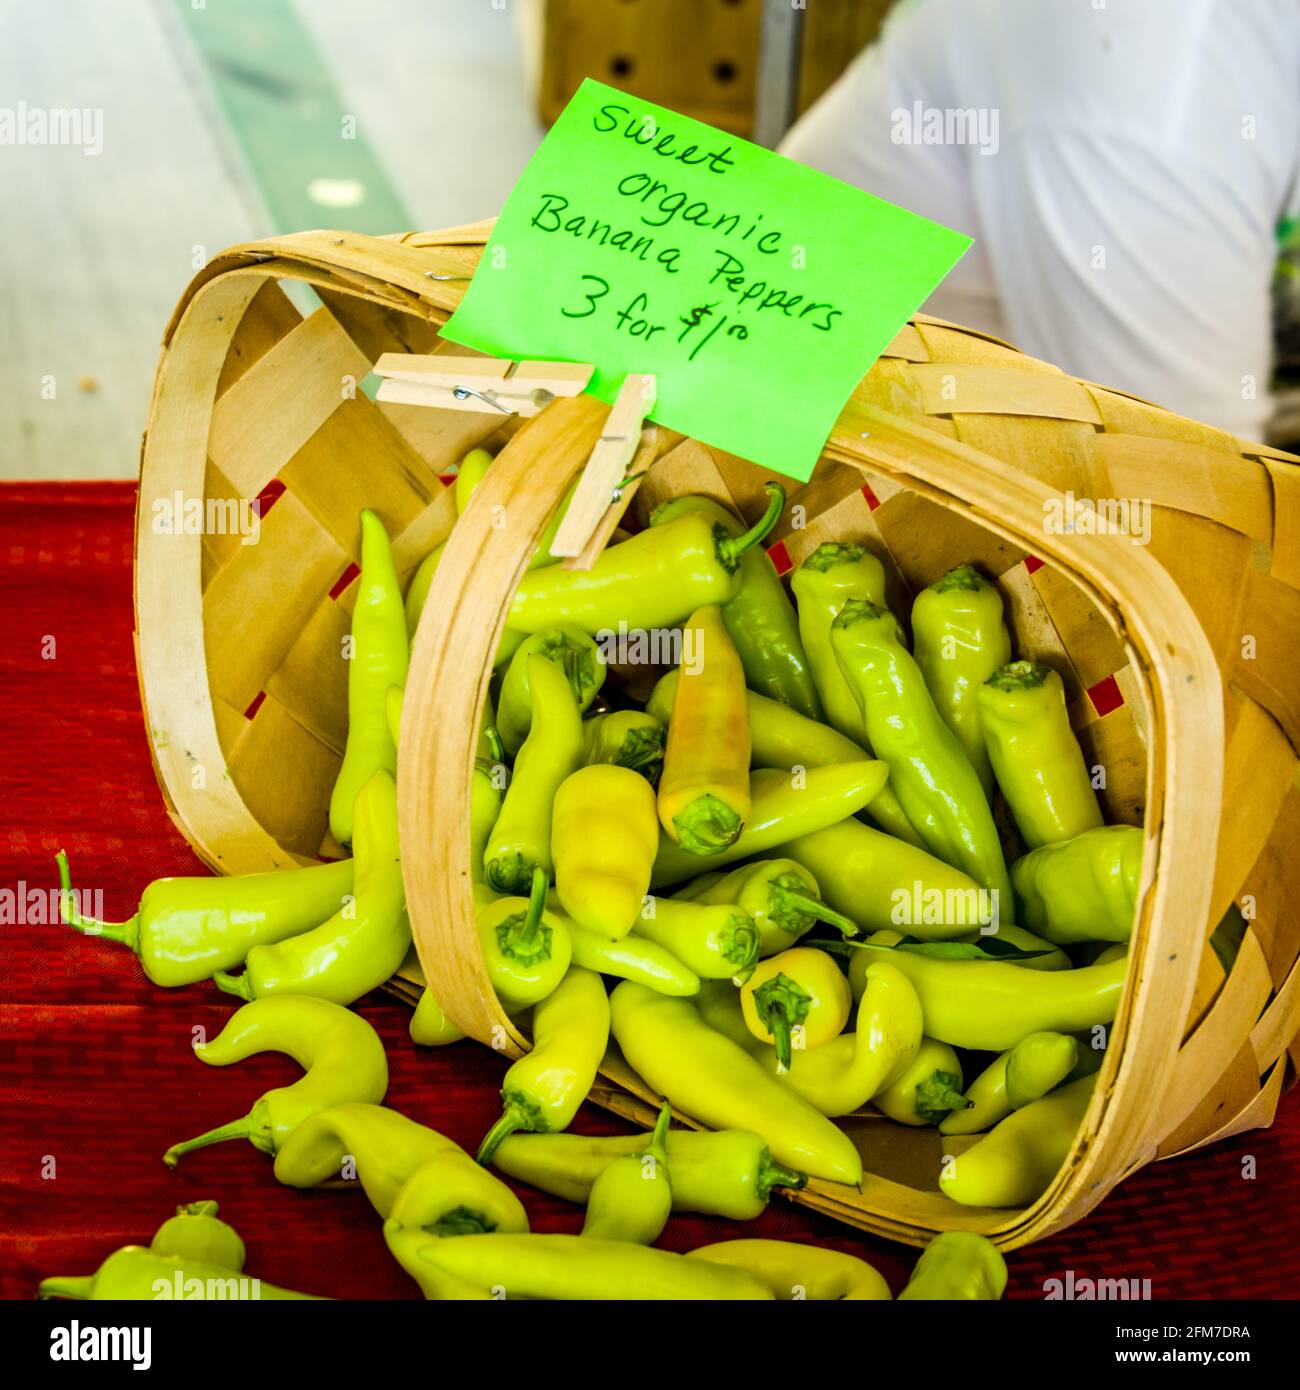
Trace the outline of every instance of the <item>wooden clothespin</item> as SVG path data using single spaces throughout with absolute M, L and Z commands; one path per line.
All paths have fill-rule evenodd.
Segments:
M 557 397 L 581 394 L 594 371 L 592 364 L 525 361 L 480 357 L 386 353 L 378 359 L 374 369 L 383 379 L 377 394 L 380 401 L 527 417 L 533 416 Z
M 588 544 L 614 507 L 621 513 L 630 494 L 628 487 L 635 479 L 631 466 L 642 443 L 644 421 L 655 407 L 657 386 L 654 374 L 630 374 L 625 378 L 607 418 L 605 428 L 585 466 L 565 516 L 550 547 L 551 555 L 569 560 L 567 568 L 589 568 L 595 557 Z

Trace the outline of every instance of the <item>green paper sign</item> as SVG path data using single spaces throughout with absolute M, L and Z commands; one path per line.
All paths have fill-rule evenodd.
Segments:
M 969 246 L 971 238 L 707 125 L 587 79 L 554 125 L 507 200 L 462 304 L 443 330 L 444 337 L 495 356 L 594 363 L 590 393 L 612 403 L 625 374 L 652 373 L 658 378 L 654 421 L 802 481 L 808 479 L 840 410 L 863 375 Z

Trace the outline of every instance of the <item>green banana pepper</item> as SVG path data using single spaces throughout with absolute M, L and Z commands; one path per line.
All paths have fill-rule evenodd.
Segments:
M 966 1093 L 971 1107 L 951 1115 L 940 1124 L 940 1131 L 946 1134 L 972 1134 L 988 1129 L 1012 1112 L 1047 1094 L 1071 1075 L 1078 1061 L 1079 1049 L 1076 1039 L 1066 1034 L 1048 1031 L 1029 1034 L 1013 1047 L 1003 1052 L 974 1079 Z
M 461 1298 L 491 1296 L 503 1298 L 599 1301 L 700 1301 L 771 1300 L 767 1286 L 747 1271 L 695 1260 L 664 1250 L 617 1241 L 570 1235 L 488 1235 L 425 1239 L 410 1256 L 431 1266 L 431 1276 L 420 1281 L 428 1296 Z
M 1128 942 L 1136 916 L 1145 835 L 1140 827 L 1113 825 L 1094 827 L 1070 838 L 1032 850 L 1011 865 L 1011 878 L 1024 924 L 1055 944 L 1068 945 L 1086 941 Z
M 202 876 L 157 879 L 144 890 L 135 915 L 122 922 L 106 922 L 81 915 L 71 883 L 66 854 L 60 850 L 57 859 L 61 883 L 60 909 L 63 922 L 84 933 L 124 944 L 138 956 L 150 983 L 169 988 L 198 982 L 241 964 L 254 947 L 274 944 L 313 928 L 339 910 L 354 890 L 354 865 L 351 859 L 297 869 L 221 878 Z
M 479 1163 L 489 1163 L 501 1141 L 519 1129 L 550 1134 L 566 1129 L 589 1092 L 607 1047 L 610 1027 L 610 1002 L 599 974 L 572 966 L 559 986 L 533 1009 L 532 1050 L 514 1063 L 506 1073 L 502 1090 L 503 1114 L 486 1135 L 477 1153 Z
M 953 1047 L 924 1036 L 913 1061 L 872 1098 L 872 1104 L 890 1119 L 911 1126 L 937 1125 L 951 1112 L 960 1112 L 973 1103 L 962 1093 L 963 1075 L 961 1064 Z
M 828 724 L 870 756 L 874 756 L 858 699 L 840 666 L 831 641 L 831 629 L 834 618 L 848 600 L 867 600 L 885 606 L 885 575 L 879 560 L 860 544 L 849 542 L 821 544 L 794 572 L 790 582 L 797 600 L 800 633 Z M 883 830 L 911 843 L 919 843 L 918 828 L 912 826 L 892 785 L 886 785 L 869 811 Z M 810 748 L 817 744 L 809 737 Z M 827 743 L 823 735 L 817 742 Z
M 916 662 L 903 645 L 897 622 L 889 611 L 865 600 L 848 600 L 832 624 L 831 641 L 845 677 L 857 695 L 871 744 L 889 765 L 889 780 L 907 815 L 932 854 L 964 871 L 979 885 L 998 895 L 1000 915 L 1011 921 L 1014 907 L 999 835 L 980 781 L 962 746 L 940 716 Z
M 530 656 L 537 655 L 552 663 L 566 676 L 580 712 L 588 709 L 604 682 L 606 670 L 600 650 L 594 640 L 580 629 L 569 623 L 535 633 L 526 638 L 512 657 L 501 686 L 497 707 L 496 725 L 506 751 L 512 758 L 518 753 L 529 731 L 532 720 L 532 700 L 527 671 Z
M 445 539 L 433 548 L 421 562 L 408 586 L 404 604 L 404 611 L 408 641 L 412 643 L 430 589 L 433 577 L 444 553 L 446 544 Z
M 727 603 L 740 588 L 739 567 L 745 552 L 760 542 L 774 526 L 784 506 L 784 489 L 769 483 L 769 507 L 761 521 L 737 538 L 700 513 L 690 513 L 663 525 L 646 530 L 604 550 L 589 571 L 554 569 L 526 574 L 513 598 L 507 622 L 509 628 L 530 634 L 561 623 L 574 623 L 593 636 L 622 629 L 671 628 L 704 605 Z
M 530 1226 L 523 1205 L 507 1185 L 474 1161 L 469 1154 L 457 1147 L 436 1155 L 416 1169 L 398 1191 L 386 1220 L 386 1230 L 398 1230 L 443 1237 L 494 1232 L 526 1233 Z
M 908 1284 L 898 1296 L 898 1301 L 999 1301 L 1004 1293 L 1007 1281 L 1005 1258 L 991 1240 L 971 1232 L 947 1231 L 933 1238 L 917 1261 Z
M 853 943 L 849 972 L 850 984 L 858 996 L 869 963 L 888 959 L 907 975 L 919 995 L 928 1035 L 958 1047 L 998 1053 L 1013 1046 L 1035 1031 L 1079 1031 L 1114 1021 L 1125 979 L 1127 961 L 1122 959 L 1103 965 L 1058 972 L 1032 972 L 1010 963 L 937 959 L 900 949 Z
M 856 1257 L 834 1249 L 788 1241 L 764 1239 L 743 1239 L 721 1242 L 688 1251 L 687 1259 L 705 1261 L 749 1271 L 765 1283 L 775 1298 L 784 1300 L 835 1301 L 889 1301 L 890 1293 L 886 1281 L 870 1264 Z
M 432 990 L 426 986 L 421 993 L 409 1025 L 409 1036 L 414 1044 L 426 1046 L 445 1046 L 463 1040 L 467 1035 L 446 1015 Z
M 644 1148 L 637 1153 L 613 1159 L 598 1175 L 591 1186 L 582 1235 L 589 1238 L 626 1241 L 640 1245 L 652 1245 L 662 1234 L 673 1209 L 672 1182 L 666 1148 L 666 1141 L 672 1110 L 666 1105 L 661 1108 L 656 1126 Z
M 797 775 L 777 769 L 754 769 L 750 775 L 750 816 L 736 842 L 708 858 L 711 865 L 718 867 L 755 856 L 801 836 L 807 836 L 850 817 L 878 794 L 888 775 L 886 764 L 872 760 L 810 769 Z M 651 879 L 651 889 L 659 889 L 696 877 L 701 864 L 700 857 L 674 844 L 663 834 Z M 809 864 L 810 869 L 821 883 L 819 872 Z M 843 909 L 827 894 L 836 910 Z M 845 914 L 857 921 L 856 914 Z
M 373 1027 L 356 1013 L 320 998 L 284 995 L 253 1001 L 238 1009 L 215 1039 L 195 1046 L 195 1054 L 208 1065 L 225 1066 L 270 1050 L 289 1054 L 307 1071 L 294 1085 L 265 1092 L 246 1116 L 171 1147 L 164 1153 L 164 1163 L 173 1168 L 185 1153 L 234 1138 L 247 1138 L 259 1152 L 274 1154 L 298 1125 L 312 1114 L 341 1102 L 381 1102 L 388 1087 L 388 1068 L 384 1048 Z
M 792 946 L 819 921 L 835 927 L 845 936 L 858 935 L 856 923 L 822 903 L 817 879 L 795 860 L 786 858 L 756 861 L 727 873 L 708 876 L 710 880 L 691 893 L 689 901 L 711 904 L 732 903 L 752 917 L 760 935 L 759 955 L 764 958 L 778 953 Z
M 545 871 L 535 868 L 530 898 L 505 897 L 487 901 L 478 910 L 476 923 L 484 961 L 494 992 L 507 1009 L 520 1009 L 543 999 L 559 986 L 571 961 L 571 940 L 566 921 L 545 909 L 548 887 Z
M 816 878 L 824 896 L 832 907 L 868 931 L 904 926 L 908 933 L 927 940 L 951 940 L 987 923 L 983 891 L 968 875 L 926 852 L 851 818 L 796 837 L 777 847 L 778 852 L 798 862 Z
M 211 1199 L 177 1206 L 175 1215 L 162 1224 L 150 1243 L 150 1249 L 156 1254 L 215 1264 L 238 1273 L 243 1269 L 246 1257 L 244 1242 L 235 1229 L 218 1216 L 219 1204 Z
M 224 991 L 250 1001 L 274 994 L 308 995 L 348 1005 L 388 980 L 401 964 L 412 942 L 398 852 L 396 789 L 392 775 L 381 768 L 363 787 L 356 798 L 354 814 L 355 848 L 355 900 L 317 928 L 276 945 L 257 946 L 249 952 L 244 973 L 236 977 L 219 971 L 213 981 Z
M 40 1281 L 38 1299 L 60 1298 L 83 1301 L 153 1301 L 175 1299 L 208 1301 L 273 1300 L 315 1300 L 317 1296 L 287 1290 L 219 1264 L 161 1254 L 143 1246 L 129 1245 L 110 1254 L 92 1276 L 56 1276 Z
M 945 1165 L 939 1180 L 940 1190 L 953 1200 L 966 1205 L 985 1207 L 1022 1207 L 1036 1201 L 1050 1184 L 1068 1155 L 1091 1100 L 1096 1078 L 1092 1075 L 1072 1082 L 1010 1114 L 975 1144 Z
M 639 772 L 654 788 L 662 771 L 666 737 L 666 724 L 651 714 L 633 710 L 619 710 L 598 714 L 583 721 L 585 765 L 610 764 Z
M 1082 750 L 1071 729 L 1060 675 L 1039 663 L 1020 661 L 1004 665 L 979 687 L 977 697 L 981 722 L 994 774 L 1028 849 L 1065 841 L 1102 824 L 1102 816 Z
M 571 943 L 573 963 L 599 974 L 634 980 L 660 992 L 681 997 L 694 996 L 701 988 L 701 978 L 668 949 L 635 933 L 614 941 L 580 927 L 559 912 L 568 929 Z
M 681 1112 L 715 1129 L 739 1128 L 760 1134 L 776 1160 L 813 1176 L 854 1185 L 861 1180 L 863 1166 L 856 1147 L 840 1129 L 762 1068 L 745 1050 L 708 1026 L 689 1001 L 670 998 L 628 980 L 618 985 L 610 999 L 613 1035 L 629 1065 L 648 1085 Z
M 752 1132 L 733 1130 L 705 1131 L 674 1130 L 666 1135 L 666 1152 L 672 1178 L 672 1210 L 720 1216 L 736 1220 L 753 1220 L 763 1213 L 774 1187 L 803 1188 L 808 1177 L 773 1160 L 764 1139 Z M 571 1202 L 585 1204 L 598 1177 L 613 1161 L 643 1152 L 644 1136 L 591 1137 L 571 1134 L 551 1135 L 516 1134 L 503 1141 L 492 1160 L 502 1173 Z
M 723 620 L 740 657 L 749 687 L 815 721 L 823 718 L 821 704 L 801 642 L 797 614 L 768 555 L 758 547 L 745 552 L 740 563 L 741 582 L 738 593 L 723 606 Z M 728 509 L 707 496 L 689 495 L 675 498 L 656 507 L 648 520 L 651 527 L 663 525 L 691 512 L 706 516 L 734 537 L 744 533 L 744 523 Z
M 388 726 L 386 703 L 389 686 L 405 687 L 410 655 L 403 599 L 386 530 L 375 512 L 361 511 L 361 569 L 351 627 L 352 650 L 348 670 L 348 727 L 343 759 L 330 797 L 329 830 L 340 845 L 351 845 L 355 800 L 378 770 L 396 776 L 396 747 Z
M 1002 600 L 998 589 L 969 565 L 961 565 L 919 592 L 912 606 L 914 654 L 939 713 L 962 746 L 979 777 L 987 798 L 992 796 L 993 778 L 976 701 L 977 688 L 1011 658 L 1009 634 L 1004 620 Z
M 749 690 L 745 693 L 750 735 L 750 767 L 789 770 L 812 768 L 859 761 L 864 757 L 863 748 L 828 725 L 806 717 L 797 710 Z M 865 807 L 865 812 L 906 842 L 923 848 L 920 838 L 901 814 L 896 798 L 887 784 Z M 646 707 L 648 713 L 668 726 L 680 671 L 674 667 L 656 683 Z
M 707 904 L 650 896 L 633 928 L 633 934 L 658 945 L 669 952 L 702 979 L 745 979 L 752 973 L 759 956 L 759 935 L 753 918 L 732 903 Z
M 391 1109 L 369 1103 L 346 1103 L 327 1108 L 308 1118 L 290 1135 L 276 1157 L 274 1172 L 279 1183 L 300 1189 L 313 1188 L 330 1181 L 358 1181 L 375 1211 L 384 1219 L 390 1218 L 407 1183 L 434 1161 L 450 1157 L 472 1165 L 472 1160 L 455 1142 Z M 455 1210 L 464 1204 L 458 1195 L 444 1200 L 440 1211 L 450 1217 L 449 1230 L 466 1219 L 466 1212 Z M 478 1192 L 488 1192 L 488 1203 L 495 1211 L 503 1201 L 508 1209 L 510 1204 L 496 1188 L 480 1184 Z M 470 1213 L 477 1229 L 486 1229 L 489 1216 L 485 1209 Z M 423 1220 L 437 1224 L 423 1200 Z
M 518 894 L 529 890 L 537 867 L 552 877 L 551 826 L 553 801 L 562 782 L 583 764 L 583 733 L 579 709 L 568 680 L 556 665 L 534 654 L 526 660 L 533 705 L 532 725 L 515 761 L 513 776 L 485 851 L 484 860 L 486 883 L 496 891 Z

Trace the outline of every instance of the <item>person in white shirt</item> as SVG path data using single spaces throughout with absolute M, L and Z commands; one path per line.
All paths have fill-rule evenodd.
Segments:
M 993 334 L 1078 376 L 1138 395 L 1246 438 L 1261 439 L 1270 413 L 1271 285 L 1279 222 L 1300 210 L 1300 9 L 1295 0 L 901 0 L 876 41 L 786 136 L 782 153 L 974 237 L 975 243 L 924 307 L 927 312 Z

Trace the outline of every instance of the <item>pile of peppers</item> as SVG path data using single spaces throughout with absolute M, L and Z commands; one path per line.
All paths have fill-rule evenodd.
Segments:
M 294 1057 L 305 1075 L 162 1155 L 168 1166 L 221 1141 L 243 1137 L 272 1161 L 276 1180 L 301 1189 L 352 1180 L 373 1206 L 392 1255 L 428 1298 L 889 1299 L 883 1278 L 855 1256 L 786 1242 L 739 1238 L 678 1255 L 654 1247 L 676 1210 L 752 1221 L 777 1189 L 863 1181 L 863 1153 L 836 1121 L 854 1115 L 935 1131 L 935 1172 L 917 1178 L 963 1206 L 1002 1207 L 1030 1204 L 1053 1182 L 1088 1106 L 1122 988 L 1141 878 L 1142 828 L 1105 824 L 1056 671 L 1013 655 L 998 587 L 964 564 L 917 594 L 906 628 L 886 602 L 885 566 L 864 544 L 817 546 L 784 584 L 761 546 L 786 507 L 776 483 L 752 526 L 711 497 L 679 497 L 655 510 L 644 530 L 611 543 L 587 572 L 560 569 L 547 549 L 569 501 L 563 498 L 512 601 L 477 742 L 468 835 L 480 950 L 495 994 L 533 1042 L 503 1076 L 501 1112 L 474 1154 L 384 1104 L 389 1066 L 378 1035 L 350 1006 L 394 975 L 411 949 L 397 830 L 396 755 L 409 653 L 444 546 L 402 577 L 381 517 L 362 511 L 348 674 L 348 734 L 327 818 L 339 858 L 245 878 L 158 880 L 126 922 L 82 916 L 65 855 L 57 856 L 65 922 L 130 947 L 153 983 L 174 988 L 209 980 L 242 1002 L 219 1034 L 194 1048 L 199 1061 L 221 1067 L 268 1049 Z M 243 1243 L 208 1202 L 183 1209 L 152 1242 L 112 1253 L 94 1276 L 45 1280 L 42 1297 L 127 1298 L 174 1271 L 197 1286 L 243 1271 Z M 650 1137 L 592 1138 L 567 1132 L 612 1043 L 662 1105 Z M 934 1240 L 900 1298 L 999 1298 L 1007 1280 L 1000 1254 L 983 1238 L 956 1231 Z M 534 1235 L 516 1192 L 491 1170 L 586 1208 L 580 1232 Z M 669 634 L 680 659 L 652 675 L 608 662 L 608 632 Z M 464 1037 L 428 980 L 410 1024 L 413 1042 L 442 1047 Z M 462 462 L 455 497 L 464 510 L 493 458 L 477 449 Z M 709 1128 L 671 1129 L 674 1109 Z

